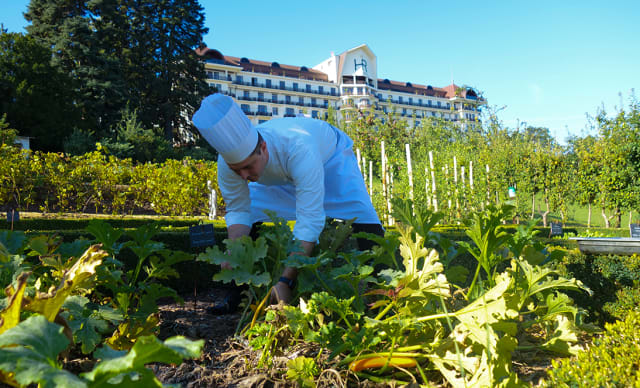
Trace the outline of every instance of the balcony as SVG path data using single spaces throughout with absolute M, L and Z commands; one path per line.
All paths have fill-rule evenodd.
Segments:
M 310 89 L 310 90 L 298 88 L 288 87 L 282 87 L 279 85 L 274 84 L 270 85 L 267 85 L 263 83 L 253 82 L 248 82 L 240 81 L 236 79 L 232 80 L 230 76 L 228 81 L 232 81 L 232 84 L 237 85 L 247 86 L 267 89 L 288 91 L 302 93 L 317 95 L 328 96 L 339 96 L 335 91 L 333 93 L 326 91 L 321 92 L 316 89 Z

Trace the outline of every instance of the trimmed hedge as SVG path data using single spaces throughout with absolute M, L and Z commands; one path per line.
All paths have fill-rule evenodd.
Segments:
M 632 312 L 622 321 L 606 325 L 606 332 L 602 337 L 595 339 L 591 347 L 576 357 L 559 361 L 552 361 L 553 368 L 548 373 L 548 381 L 543 382 L 543 387 L 640 387 L 640 312 Z
M 13 223 L 14 230 L 29 231 L 49 231 L 80 230 L 85 229 L 93 218 L 21 218 L 20 221 Z M 186 227 L 194 225 L 198 223 L 199 219 L 148 217 L 133 218 L 129 217 L 113 217 L 107 218 L 99 217 L 103 220 L 116 228 L 136 228 L 153 222 L 158 223 L 164 227 Z M 12 226 L 4 218 L 0 223 L 0 229 L 8 229 Z
M 624 316 L 624 308 L 614 306 L 629 298 L 627 294 L 634 295 L 633 289 L 640 285 L 640 256 L 636 255 L 629 256 L 609 255 L 586 255 L 575 249 L 559 263 L 560 268 L 570 277 L 574 277 L 581 281 L 593 291 L 592 297 L 583 293 L 567 291 L 568 295 L 581 307 L 589 313 L 589 320 L 597 323 L 601 326 L 608 322 L 614 322 L 616 318 Z M 623 302 L 628 306 L 632 306 L 631 302 Z

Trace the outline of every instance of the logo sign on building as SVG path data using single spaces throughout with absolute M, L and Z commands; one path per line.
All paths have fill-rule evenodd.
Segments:
M 640 224 L 634 223 L 636 224 L 630 224 L 630 236 L 633 238 L 640 238 Z
M 368 73 L 367 66 L 367 61 L 363 58 L 361 58 L 361 62 L 359 64 L 355 58 L 354 61 L 354 66 L 356 71 L 359 69 L 357 68 L 362 68 L 365 74 Z

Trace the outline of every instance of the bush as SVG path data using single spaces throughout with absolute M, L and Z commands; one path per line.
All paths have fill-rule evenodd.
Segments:
M 632 290 L 625 291 L 621 294 L 617 294 L 626 287 L 633 288 L 634 282 L 640 281 L 640 256 L 636 255 L 630 256 L 608 255 L 587 255 L 580 253 L 577 249 L 564 258 L 560 266 L 570 277 L 574 277 L 581 281 L 594 292 L 592 296 L 568 291 L 567 294 L 581 307 L 587 310 L 589 314 L 589 319 L 602 326 L 607 322 L 614 322 L 616 318 L 623 316 L 623 306 L 616 303 L 629 304 L 618 300 L 620 297 L 627 298 L 627 294 Z
M 82 155 L 96 150 L 94 135 L 93 132 L 84 131 L 79 129 L 74 129 L 70 135 L 63 141 L 63 149 L 66 154 L 73 155 Z
M 625 320 L 606 325 L 606 333 L 601 337 L 596 339 L 588 350 L 582 352 L 576 357 L 560 361 L 552 361 L 553 366 L 548 375 L 549 379 L 543 383 L 544 386 L 555 387 L 640 387 L 640 312 L 633 312 L 628 314 Z
M 636 281 L 632 287 L 624 287 L 616 292 L 616 301 L 605 304 L 603 310 L 612 316 L 618 319 L 624 319 L 632 312 L 640 312 L 640 282 Z

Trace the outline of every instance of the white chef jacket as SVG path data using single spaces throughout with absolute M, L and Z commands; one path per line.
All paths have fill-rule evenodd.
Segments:
M 315 242 L 323 229 L 326 217 L 345 219 L 356 218 L 356 222 L 379 224 L 380 222 L 367 192 L 352 149 L 353 142 L 348 136 L 338 129 L 321 120 L 297 117 L 273 119 L 255 127 L 266 142 L 270 158 L 258 182 L 247 182 L 229 168 L 221 157 L 218 161 L 218 183 L 226 204 L 226 225 L 240 224 L 251 226 L 254 222 L 270 220 L 264 211 L 269 209 L 286 220 L 296 220 L 294 235 L 299 240 Z

